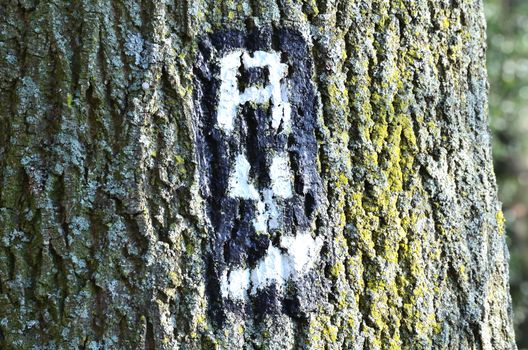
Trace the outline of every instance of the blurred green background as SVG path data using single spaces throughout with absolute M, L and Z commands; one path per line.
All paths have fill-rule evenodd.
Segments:
M 493 134 L 493 147 L 495 167 L 499 189 L 499 196 L 502 202 L 507 222 L 508 241 L 511 255 L 510 266 L 510 276 L 517 340 L 519 349 L 528 350 L 528 0 L 484 0 L 488 27 L 488 67 L 490 86 L 490 121 Z

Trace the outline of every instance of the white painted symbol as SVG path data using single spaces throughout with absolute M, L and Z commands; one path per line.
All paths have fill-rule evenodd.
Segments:
M 288 99 L 286 79 L 288 66 L 280 61 L 280 54 L 274 51 L 256 51 L 251 55 L 241 49 L 227 54 L 220 61 L 221 70 L 220 75 L 221 81 L 217 119 L 217 125 L 227 135 L 231 135 L 234 130 L 239 106 L 247 102 L 259 104 L 271 102 L 271 128 L 287 135 L 291 133 L 291 109 Z M 291 278 L 298 278 L 312 267 L 318 256 L 322 243 L 319 238 L 313 239 L 309 233 L 302 233 L 293 237 L 283 236 L 280 240 L 280 246 L 283 251 L 270 243 L 265 256 L 259 261 L 254 269 L 241 268 L 225 271 L 221 278 L 221 293 L 224 298 L 243 300 L 252 285 L 250 293 L 254 294 L 259 288 L 275 283 L 281 288 Z M 251 165 L 244 154 L 238 154 L 235 159 L 228 182 L 228 195 L 233 198 L 240 198 L 254 201 L 257 213 L 253 223 L 255 229 L 259 234 L 280 228 L 280 207 L 283 201 L 292 197 L 292 173 L 287 152 L 279 149 L 275 154 L 270 155 L 269 175 L 272 182 L 268 188 L 258 189 L 250 178 Z M 238 72 L 242 64 L 246 68 L 268 68 L 268 85 L 263 87 L 251 86 L 240 92 L 238 88 Z
M 217 118 L 218 126 L 229 135 L 234 129 L 234 123 L 237 113 L 238 107 L 243 104 L 250 101 L 260 104 L 267 102 L 271 99 L 272 105 L 272 120 L 271 125 L 276 131 L 279 127 L 282 120 L 287 133 L 290 131 L 290 116 L 291 114 L 290 105 L 287 100 L 287 89 L 285 84 L 281 84 L 281 80 L 286 76 L 288 68 L 286 64 L 280 62 L 280 55 L 273 51 L 269 52 L 259 51 L 254 52 L 252 57 L 246 52 L 239 50 L 228 54 L 223 57 L 220 62 L 221 68 L 220 77 L 222 82 L 221 85 Z M 263 68 L 267 67 L 269 71 L 269 84 L 263 88 L 254 86 L 249 87 L 241 94 L 238 88 L 238 82 L 237 75 L 242 62 L 245 68 Z

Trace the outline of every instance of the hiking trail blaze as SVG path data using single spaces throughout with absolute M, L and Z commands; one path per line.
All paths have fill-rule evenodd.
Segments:
M 264 307 L 262 311 L 281 304 L 279 300 L 294 296 L 295 291 L 317 262 L 322 245 L 322 238 L 313 236 L 311 227 L 320 196 L 321 184 L 316 165 L 316 140 L 314 131 L 316 120 L 316 102 L 311 80 L 311 64 L 306 53 L 307 47 L 300 34 L 283 30 L 278 33 L 266 32 L 254 33 L 258 39 L 233 31 L 211 36 L 201 42 L 196 68 L 200 76 L 196 93 L 199 163 L 201 170 L 202 192 L 207 202 L 206 209 L 211 231 L 211 269 L 215 277 L 209 288 L 215 299 L 235 304 L 245 303 L 248 298 L 259 298 L 259 293 L 272 294 L 271 304 Z M 287 288 L 291 283 L 297 287 Z

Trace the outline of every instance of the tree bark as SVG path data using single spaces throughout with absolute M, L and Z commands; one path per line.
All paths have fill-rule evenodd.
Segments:
M 239 1 L 71 1 L 3 0 L 0 9 L 0 348 L 14 349 L 514 349 L 503 216 L 498 202 L 487 125 L 487 84 L 485 66 L 485 28 L 481 0 L 330 1 L 249 0 Z M 235 52 L 232 70 L 224 58 Z

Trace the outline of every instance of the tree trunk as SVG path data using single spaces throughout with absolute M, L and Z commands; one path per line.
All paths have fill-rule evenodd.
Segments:
M 0 348 L 14 349 L 514 349 L 503 219 L 493 173 L 486 109 L 485 30 L 481 0 L 274 1 L 270 0 L 218 1 L 71 1 L 4 0 L 0 5 Z

